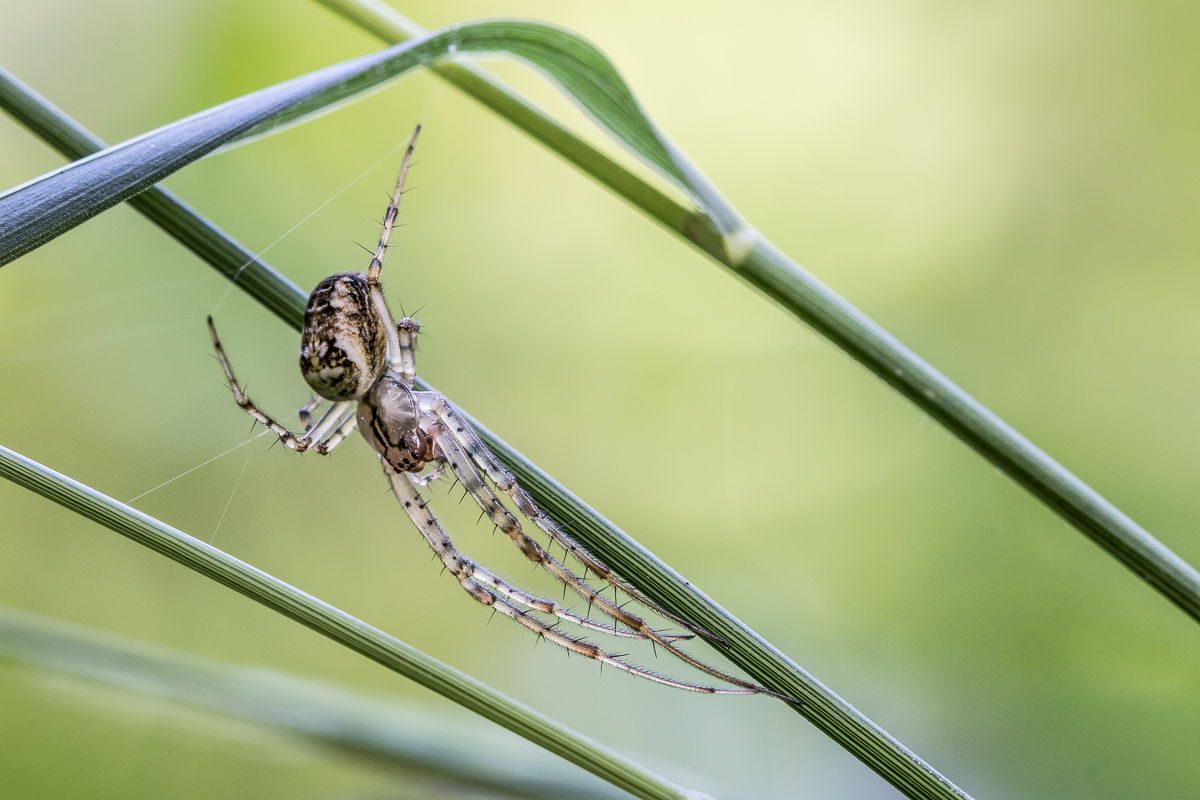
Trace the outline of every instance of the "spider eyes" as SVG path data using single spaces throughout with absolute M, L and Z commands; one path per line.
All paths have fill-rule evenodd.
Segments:
M 387 365 L 387 339 L 382 322 L 372 303 L 366 276 L 362 273 L 341 273 L 329 277 L 320 282 L 310 296 L 305 315 L 300 356 L 300 369 L 307 383 L 321 396 L 334 401 L 357 399 L 367 392 L 383 373 Z

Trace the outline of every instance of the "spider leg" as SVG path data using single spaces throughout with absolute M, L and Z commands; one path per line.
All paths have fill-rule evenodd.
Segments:
M 310 402 L 300 409 L 298 413 L 299 419 L 307 434 L 312 429 L 311 414 L 325 399 L 319 395 L 315 395 Z
M 380 275 L 389 240 L 398 212 L 405 181 L 421 127 L 419 124 L 414 131 L 403 159 L 395 190 L 385 214 L 381 236 L 376 250 L 368 268 L 367 279 L 371 294 L 372 303 L 384 324 L 385 334 L 387 338 L 387 356 L 394 371 L 403 374 L 403 358 L 396 324 L 387 304 L 380 279 Z M 410 368 L 412 360 L 410 351 L 408 359 Z
M 555 602 L 532 595 L 510 584 L 479 565 L 470 562 L 473 576 L 476 581 L 502 596 L 519 604 L 537 611 L 555 616 L 583 627 L 615 636 L 640 639 L 645 638 L 642 634 L 596 623 L 579 616 Z M 435 470 L 426 476 L 419 476 L 413 473 L 403 473 L 415 487 L 423 487 L 441 475 L 446 463 L 441 460 Z M 669 635 L 665 637 L 671 641 L 691 638 L 690 636 Z
M 620 658 L 584 641 L 575 639 L 562 634 L 526 613 L 519 610 L 504 601 L 497 599 L 492 607 L 508 616 L 532 631 L 541 638 L 563 647 L 570 652 L 575 652 L 626 672 L 670 687 L 706 694 L 746 695 L 758 693 L 754 689 L 736 688 L 723 688 L 694 684 L 666 677 L 624 661 Z
M 567 650 L 610 665 L 627 672 L 672 687 L 709 694 L 753 694 L 755 690 L 748 688 L 731 689 L 696 685 L 668 678 L 628 663 L 588 642 L 565 635 L 497 596 L 489 585 L 491 581 L 503 584 L 500 580 L 461 555 L 453 546 L 449 536 L 434 516 L 416 488 L 405 476 L 384 466 L 397 498 L 427 542 L 446 567 L 475 600 L 507 616 L 532 631 L 538 636 L 562 647 Z M 531 600 L 538 599 L 514 589 L 517 594 Z
M 273 431 L 284 445 L 298 452 L 304 452 L 311 447 L 321 454 L 326 454 L 352 430 L 352 425 L 342 433 L 341 428 L 346 428 L 345 422 L 334 435 L 337 439 L 330 444 L 319 440 L 338 425 L 339 420 L 352 403 L 348 401 L 333 404 L 313 427 L 306 423 L 305 435 L 297 436 L 256 407 L 243 392 L 235 377 L 217 334 L 211 315 L 207 320 L 211 338 L 231 390 L 239 407 Z M 310 403 L 302 412 L 306 417 L 317 405 Z
M 589 571 L 644 606 L 694 632 L 725 645 L 725 641 L 665 609 L 621 580 L 611 570 L 563 532 L 554 521 L 539 508 L 528 493 L 517 484 L 514 476 L 485 445 L 468 421 L 437 392 L 415 392 L 421 409 L 437 416 L 479 467 L 501 491 L 510 496 L 521 513 L 529 519 L 582 564 L 585 572 Z
M 339 428 L 347 409 L 352 407 L 353 401 L 341 401 L 333 404 L 320 418 L 316 424 L 307 430 L 305 438 L 311 442 L 318 442 L 333 431 Z
M 392 363 L 392 369 L 398 372 L 405 385 L 411 388 L 414 384 L 416 376 L 415 357 L 415 350 L 420 324 L 410 317 L 406 317 L 397 322 L 398 346 L 399 359 Z
M 769 694 L 794 703 L 793 698 L 777 694 L 765 688 L 715 669 L 674 646 L 670 640 L 650 627 L 641 619 L 607 600 L 549 554 L 535 541 L 525 534 L 516 518 L 499 500 L 487 485 L 464 449 L 441 421 L 430 415 L 423 418 L 428 427 L 427 431 L 442 450 L 451 469 L 496 526 L 513 540 L 529 560 L 542 567 L 577 594 L 615 621 L 624 625 L 691 666 L 717 678 L 754 692 Z
M 581 617 L 566 609 L 554 601 L 545 599 L 529 594 L 507 582 L 480 566 L 471 562 L 473 571 L 472 576 L 477 582 L 507 599 L 527 608 L 551 615 L 588 629 L 619 637 L 639 639 L 645 638 L 639 633 L 597 623 Z M 665 638 L 677 639 L 690 637 L 670 636 Z
M 421 476 L 414 473 L 405 473 L 414 485 L 420 487 L 425 487 L 442 476 L 445 466 L 445 462 L 440 462 L 434 470 L 427 475 Z
M 345 419 L 327 438 L 313 445 L 314 450 L 323 455 L 327 455 L 343 441 L 358 426 L 358 419 L 355 410 L 352 408 L 349 415 Z

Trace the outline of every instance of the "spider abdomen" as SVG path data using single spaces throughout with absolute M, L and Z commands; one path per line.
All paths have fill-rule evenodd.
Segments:
M 366 274 L 353 272 L 333 275 L 320 282 L 310 296 L 306 310 L 301 344 L 300 367 L 305 380 L 319 395 L 333 401 L 352 400 L 361 397 L 379 378 L 387 366 L 387 336 L 380 315 L 373 304 Z
M 412 391 L 389 373 L 376 382 L 359 401 L 357 412 L 359 430 L 368 443 L 395 472 L 418 472 L 430 461 L 434 460 L 433 448 L 429 436 L 420 427 L 420 409 Z

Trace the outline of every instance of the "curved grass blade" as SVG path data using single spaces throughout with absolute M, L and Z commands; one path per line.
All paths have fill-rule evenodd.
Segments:
M 0 266 L 21 256 L 97 214 L 145 190 L 186 165 L 217 150 L 272 133 L 380 89 L 416 67 L 456 54 L 503 52 L 522 59 L 544 72 L 601 125 L 645 162 L 686 191 L 698 204 L 711 206 L 722 230 L 735 242 L 745 226 L 725 212 L 715 191 L 655 128 L 611 63 L 593 45 L 565 30 L 527 21 L 496 20 L 453 25 L 388 49 L 313 72 L 198 113 L 79 160 L 0 195 Z
M 698 796 L 677 786 L 532 709 L 333 606 L 145 514 L 0 445 L 0 476 L 90 519 L 280 613 L 492 721 L 622 789 L 647 800 L 696 800 Z
M 299 733 L 321 743 L 419 774 L 451 779 L 461 785 L 527 798 L 578 800 L 615 800 L 629 795 L 516 738 L 475 725 L 467 725 L 390 700 L 260 667 L 238 666 L 9 608 L 0 608 L 0 656 L 140 692 L 208 708 L 224 714 Z
M 538 140 L 709 257 L 837 345 L 1003 471 L 1190 616 L 1200 622 L 1200 573 L 1120 510 L 866 315 L 824 284 L 745 223 L 735 230 L 714 221 L 741 219 L 714 189 L 700 192 L 706 213 L 691 213 L 643 179 L 608 158 L 485 71 L 466 63 L 434 66 L 433 71 Z M 389 43 L 424 35 L 424 29 L 379 0 L 315 0 Z
M 821 683 L 650 552 L 539 469 L 515 449 L 472 419 L 485 441 L 532 494 L 537 502 L 562 522 L 569 523 L 571 535 L 661 605 L 725 639 L 729 646 L 719 646 L 720 652 L 769 689 L 803 700 L 804 705 L 797 710 L 819 729 L 910 798 L 949 800 L 968 796 L 910 750 Z M 249 252 L 221 230 L 186 218 L 190 210 L 181 204 L 174 207 L 152 206 L 138 210 L 224 274 L 230 274 L 243 262 L 218 260 L 233 252 Z M 25 122 L 23 109 L 39 102 L 34 94 L 21 94 L 24 84 L 0 81 L 0 104 L 35 132 L 45 127 L 47 141 L 70 140 L 85 129 L 50 105 L 39 105 L 38 119 Z M 260 271 L 261 281 L 269 283 L 275 272 L 259 262 L 246 266 L 246 273 Z M 238 285 L 258 300 L 266 302 L 249 280 L 239 280 Z M 194 233 L 199 240 L 194 246 L 178 229 Z M 282 317 L 298 330 L 303 317 Z M 307 297 L 296 288 L 296 301 L 302 310 Z M 426 391 L 434 388 L 418 378 L 418 385 Z
M 126 202 L 228 278 L 234 280 L 286 323 L 296 328 L 302 323 L 307 297 L 300 288 L 173 194 L 161 186 L 152 186 Z M 106 149 L 108 145 L 44 98 L 0 65 L 0 108 L 69 160 L 76 161 Z

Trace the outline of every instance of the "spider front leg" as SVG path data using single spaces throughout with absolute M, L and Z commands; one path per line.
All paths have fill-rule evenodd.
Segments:
M 297 436 L 256 407 L 240 388 L 216 331 L 213 319 L 209 315 L 207 322 L 213 344 L 224 371 L 228 383 L 238 405 L 251 416 L 274 432 L 285 446 L 298 452 L 304 452 L 310 448 L 323 455 L 332 451 L 354 428 L 357 423 L 350 400 L 334 403 L 315 425 L 311 425 L 310 414 L 320 402 L 320 397 L 304 407 L 300 413 L 306 429 L 304 436 Z M 344 418 L 349 410 L 350 418 Z
M 392 364 L 392 369 L 400 375 L 402 381 L 410 388 L 414 385 L 416 376 L 415 359 L 415 349 L 420 328 L 420 324 L 410 317 L 406 317 L 397 322 L 398 344 L 398 356 Z

